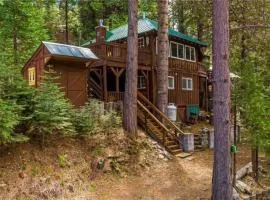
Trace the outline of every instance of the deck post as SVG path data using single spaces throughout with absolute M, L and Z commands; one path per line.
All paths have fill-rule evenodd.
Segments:
M 107 74 L 106 65 L 104 65 L 103 68 L 103 91 L 104 89 L 103 96 L 103 100 L 107 101 Z

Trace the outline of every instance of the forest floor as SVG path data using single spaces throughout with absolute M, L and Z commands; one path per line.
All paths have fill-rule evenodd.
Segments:
M 11 146 L 4 149 L 0 149 L 0 200 L 5 200 L 16 199 L 20 200 L 41 199 L 108 200 L 182 200 L 210 199 L 211 191 L 212 168 L 213 162 L 213 151 L 208 149 L 200 151 L 196 151 L 190 156 L 186 158 L 172 158 L 164 156 L 159 156 L 161 151 L 154 142 L 147 137 L 141 132 L 139 137 L 141 141 L 139 147 L 141 153 L 136 166 L 131 166 L 127 161 L 124 149 L 128 147 L 124 140 L 123 133 L 112 134 L 87 140 L 83 139 L 77 139 L 56 137 L 47 142 L 46 147 L 42 150 L 36 140 L 30 143 Z M 240 145 L 237 157 L 237 164 L 238 168 L 250 162 L 250 148 L 246 145 Z M 97 169 L 94 165 L 103 159 L 103 163 L 102 170 Z M 270 170 L 270 166 L 265 164 L 266 170 Z M 270 186 L 269 182 L 264 181 L 264 183 Z

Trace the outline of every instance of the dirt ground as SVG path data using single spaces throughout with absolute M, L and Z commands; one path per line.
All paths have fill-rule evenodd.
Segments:
M 105 155 L 104 151 L 108 149 L 104 144 L 100 145 L 94 140 L 84 140 L 68 138 L 57 138 L 51 142 L 42 150 L 36 142 L 26 144 L 22 144 L 0 149 L 0 199 L 5 200 L 16 199 L 20 200 L 41 199 L 45 199 L 104 200 L 183 200 L 210 199 L 211 191 L 212 167 L 212 150 L 197 151 L 187 158 L 159 159 L 150 147 L 145 152 L 144 158 L 145 162 L 141 162 L 138 168 L 132 173 L 132 168 L 125 170 L 125 173 L 103 172 L 98 172 L 95 178 L 91 178 L 92 174 L 91 164 L 95 156 Z M 240 145 L 239 148 L 237 163 L 238 168 L 246 164 L 250 161 L 250 148 L 246 145 Z M 106 139 L 111 144 L 119 147 L 120 142 L 117 137 L 113 136 L 110 140 Z

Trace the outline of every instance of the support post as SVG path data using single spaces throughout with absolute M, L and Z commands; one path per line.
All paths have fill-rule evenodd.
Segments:
M 104 90 L 103 95 L 103 100 L 107 101 L 107 74 L 106 65 L 104 65 L 103 68 L 103 92 Z

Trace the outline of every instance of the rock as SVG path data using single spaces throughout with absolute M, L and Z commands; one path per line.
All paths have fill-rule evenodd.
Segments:
M 26 177 L 26 173 L 22 172 L 19 172 L 18 176 L 22 179 L 24 179 Z
M 237 180 L 236 183 L 236 188 L 238 189 L 243 193 L 252 194 L 252 190 L 248 185 L 241 181 Z
M 236 174 L 236 178 L 237 180 L 242 178 L 248 174 L 250 174 L 252 171 L 252 164 L 250 161 L 249 163 L 245 165 L 245 166 L 238 170 L 237 170 Z
M 179 153 L 177 156 L 177 157 L 184 158 L 188 157 L 192 155 L 191 153 L 186 153 L 182 152 L 184 153 Z
M 163 154 L 159 154 L 158 157 L 160 159 L 164 159 L 164 155 Z
M 188 157 L 184 158 L 189 161 L 191 161 L 195 159 L 195 157 L 193 156 Z
M 104 164 L 103 172 L 104 171 L 106 173 L 108 173 L 112 171 L 111 166 L 111 161 L 110 160 L 106 160 Z
M 74 186 L 72 184 L 68 184 L 68 187 L 67 185 L 68 190 L 72 193 L 74 193 Z
M 233 200 L 239 200 L 239 195 L 236 190 L 237 189 L 233 188 Z
M 0 183 L 0 188 L 3 188 L 7 186 L 8 185 L 4 183 Z

